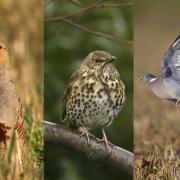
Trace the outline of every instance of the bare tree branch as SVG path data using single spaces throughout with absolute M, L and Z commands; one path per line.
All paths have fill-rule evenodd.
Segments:
M 114 36 L 108 34 L 93 30 L 89 28 L 76 23 L 71 20 L 64 18 L 62 18 L 61 21 L 70 25 L 71 25 L 76 28 L 82 31 L 83 31 L 96 35 L 96 36 L 104 38 L 109 40 L 118 42 L 126 44 L 129 46 L 133 46 L 133 42 L 128 40 L 123 40 L 118 37 Z
M 101 2 L 96 2 L 96 3 L 83 7 L 76 11 L 67 15 L 63 16 L 54 17 L 48 18 L 45 19 L 45 22 L 58 21 L 62 19 L 67 18 L 73 17 L 78 15 L 82 15 L 81 14 L 89 11 L 97 7 L 97 5 Z
M 45 22 L 59 21 L 65 18 L 69 18 L 72 17 L 79 15 L 83 14 L 81 13 L 86 13 L 94 9 L 99 8 L 120 7 L 124 7 L 131 6 L 134 4 L 131 2 L 118 3 L 114 4 L 116 3 L 112 4 L 102 3 L 102 1 L 98 2 L 94 4 L 92 4 L 88 6 L 86 6 L 74 12 L 64 16 L 53 17 L 45 19 Z
M 68 0 L 68 1 L 77 6 L 80 6 L 81 4 L 79 0 Z
M 54 17 L 49 18 L 45 19 L 45 22 L 55 22 L 60 21 L 68 24 L 76 28 L 81 30 L 95 35 L 113 41 L 115 41 L 126 44 L 130 46 L 134 45 L 133 44 L 132 41 L 124 40 L 118 37 L 116 37 L 112 35 L 100 32 L 81 25 L 77 23 L 76 23 L 69 19 L 70 18 L 75 16 L 80 15 L 83 13 L 85 13 L 92 10 L 96 8 L 114 7 L 121 7 L 130 6 L 134 4 L 131 2 L 118 3 L 108 4 L 101 0 L 101 1 L 95 3 L 88 6 L 86 6 L 74 12 L 64 16 Z
M 121 148 L 110 143 L 109 142 L 109 147 L 107 151 L 105 144 L 103 143 L 98 139 L 92 135 L 90 135 L 89 144 L 88 144 L 86 136 L 81 136 L 81 132 L 70 129 L 69 128 L 45 121 L 44 124 L 45 143 L 51 144 L 59 146 L 63 146 L 69 148 L 85 155 L 91 160 L 106 164 L 118 170 L 119 171 L 123 171 L 127 173 L 132 176 L 133 174 L 133 167 L 134 161 L 133 154 Z

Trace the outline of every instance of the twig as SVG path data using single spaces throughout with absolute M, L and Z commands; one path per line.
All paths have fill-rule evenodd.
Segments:
M 81 136 L 81 132 L 73 130 L 56 124 L 45 121 L 44 124 L 45 143 L 51 144 L 59 146 L 63 146 L 69 148 L 85 155 L 91 160 L 99 162 L 105 164 L 109 165 L 111 167 L 115 168 L 119 171 L 123 171 L 127 173 L 132 176 L 133 174 L 133 155 L 132 153 L 121 148 L 110 143 L 107 151 L 106 146 L 104 143 L 100 143 L 100 140 L 96 138 L 92 135 L 90 135 L 89 140 L 89 145 L 85 136 Z
M 81 4 L 79 0 L 68 0 L 68 1 L 77 6 L 80 6 Z
M 71 20 L 65 18 L 61 18 L 63 19 L 59 20 L 63 22 L 71 25 L 78 29 L 81 29 L 79 30 L 84 31 L 95 35 L 99 37 L 100 37 L 113 41 L 115 41 L 126 44 L 130 46 L 134 45 L 133 44 L 132 41 L 127 40 L 123 40 L 118 37 L 114 36 L 104 33 L 97 31 L 91 29 L 76 23 Z
M 74 12 L 64 16 L 53 17 L 45 19 L 45 22 L 58 21 L 62 19 L 67 18 L 73 17 L 77 15 L 79 15 L 85 12 L 87 12 L 95 8 L 96 8 L 96 6 L 101 2 L 97 2 L 97 3 L 92 4 L 88 6 L 82 8 Z
M 120 7 L 120 8 L 124 7 L 133 6 L 133 2 L 125 2 L 123 3 L 103 3 L 98 6 L 98 8 L 102 8 L 113 7 Z
M 45 19 L 45 22 L 54 22 L 61 21 L 65 23 L 67 23 L 81 30 L 95 35 L 101 37 L 105 38 L 112 41 L 117 41 L 121 43 L 124 43 L 130 46 L 134 45 L 133 44 L 132 41 L 124 40 L 123 40 L 118 37 L 113 36 L 108 34 L 93 30 L 89 28 L 76 23 L 69 19 L 71 17 L 73 17 L 89 11 L 96 8 L 111 7 L 119 7 L 130 6 L 134 4 L 131 2 L 109 4 L 105 3 L 104 4 L 102 0 L 98 2 L 82 8 L 79 10 L 67 15 L 58 17 L 54 17 Z
M 64 16 L 53 17 L 45 19 L 45 22 L 58 21 L 63 20 L 61 19 L 73 17 L 78 15 L 82 15 L 80 14 L 85 13 L 94 9 L 99 8 L 115 7 L 122 7 L 131 6 L 134 4 L 131 2 L 122 3 L 116 4 L 112 4 L 102 3 L 102 1 L 98 2 L 94 4 L 84 7 L 74 12 Z

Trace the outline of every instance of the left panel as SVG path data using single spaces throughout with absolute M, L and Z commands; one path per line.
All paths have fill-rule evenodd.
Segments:
M 43 169 L 42 157 L 43 145 L 43 141 L 42 126 L 41 122 L 43 118 L 43 88 L 42 74 L 43 66 L 42 62 L 43 52 L 43 1 L 39 1 L 33 0 L 29 1 L 23 0 L 8 0 L 0 2 L 0 20 L 1 24 L 0 33 L 0 179 L 42 179 Z

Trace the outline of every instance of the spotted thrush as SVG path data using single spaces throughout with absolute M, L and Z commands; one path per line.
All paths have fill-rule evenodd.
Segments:
M 92 128 L 97 127 L 102 128 L 103 137 L 107 146 L 107 139 L 103 128 L 109 126 L 117 116 L 119 112 L 120 112 L 125 101 L 125 87 L 122 81 L 118 72 L 113 63 L 116 58 L 106 51 L 92 51 L 86 58 L 80 67 L 71 77 L 64 96 L 62 112 L 62 119 L 70 118 L 70 127 L 79 129 L 83 131 L 87 136 L 89 143 L 89 137 L 87 131 Z

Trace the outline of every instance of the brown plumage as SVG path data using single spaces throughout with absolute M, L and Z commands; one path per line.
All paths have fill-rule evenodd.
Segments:
M 70 118 L 70 127 L 76 128 L 81 130 L 84 129 L 87 136 L 87 130 L 92 128 L 97 127 L 103 128 L 110 125 L 117 116 L 120 111 L 125 100 L 125 88 L 123 83 L 120 78 L 119 74 L 113 63 L 116 58 L 107 52 L 103 51 L 94 51 L 89 54 L 85 59 L 81 66 L 72 76 L 65 92 L 62 111 L 62 119 Z M 103 135 L 107 145 L 107 140 L 103 129 Z
M 22 112 L 22 108 L 13 83 L 10 76 L 9 67 L 9 61 L 8 52 L 6 46 L 2 44 L 0 44 L 0 157 L 3 157 L 8 149 L 12 139 L 13 132 L 15 133 L 16 139 L 16 146 L 17 151 L 21 151 L 23 149 L 24 139 L 24 120 Z

